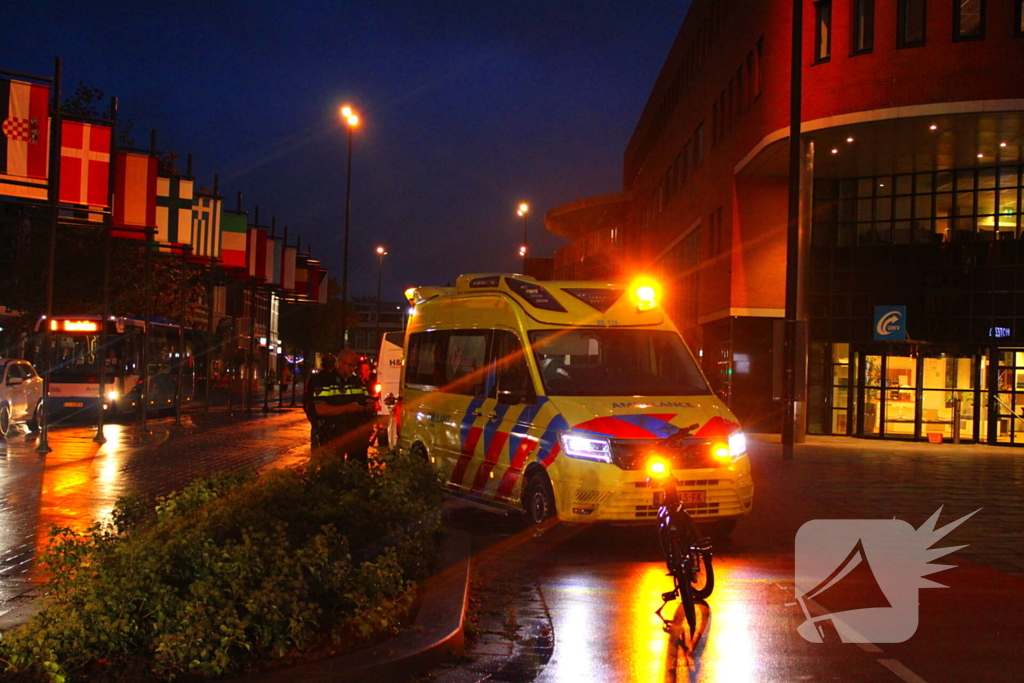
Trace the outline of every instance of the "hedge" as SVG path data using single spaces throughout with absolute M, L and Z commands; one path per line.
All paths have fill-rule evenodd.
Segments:
M 221 474 L 196 481 L 182 491 L 147 506 L 136 499 L 120 499 L 110 522 L 95 525 L 85 533 L 54 527 L 43 561 L 50 576 L 46 585 L 46 608 L 24 625 L 0 635 L 0 676 L 14 680 L 118 680 L 117 671 L 133 671 L 152 680 L 222 676 L 332 648 L 332 644 L 373 637 L 394 629 L 411 604 L 414 583 L 428 575 L 440 519 L 441 487 L 430 464 L 392 451 L 374 471 L 326 455 L 314 456 L 306 465 L 261 475 Z

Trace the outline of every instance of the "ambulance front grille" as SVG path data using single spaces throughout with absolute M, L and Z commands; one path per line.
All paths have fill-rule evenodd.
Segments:
M 679 448 L 666 448 L 661 441 L 651 440 L 611 440 L 612 462 L 624 470 L 639 470 L 644 468 L 651 455 L 657 454 L 670 458 L 673 469 L 693 469 L 718 467 L 711 454 L 711 443 L 702 440 L 689 442 Z

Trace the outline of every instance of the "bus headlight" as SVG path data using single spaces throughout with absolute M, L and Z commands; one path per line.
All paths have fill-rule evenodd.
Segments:
M 609 440 L 605 438 L 566 432 L 561 432 L 559 436 L 562 450 L 567 456 L 580 459 L 611 463 L 611 449 Z

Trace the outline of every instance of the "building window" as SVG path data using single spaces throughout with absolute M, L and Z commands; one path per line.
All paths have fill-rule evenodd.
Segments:
M 822 0 L 815 3 L 815 44 L 814 63 L 821 63 L 829 60 L 831 47 L 831 28 L 832 6 L 831 0 Z
M 954 40 L 960 41 L 984 39 L 985 9 L 985 0 L 955 0 L 954 5 L 955 9 L 954 28 Z
M 853 0 L 852 5 L 853 14 L 852 21 L 851 53 L 855 55 L 872 52 L 873 46 L 874 12 L 874 0 Z
M 1015 34 L 1018 36 L 1024 36 L 1024 0 L 1015 0 Z
M 926 32 L 926 0 L 898 0 L 898 7 L 897 48 L 921 46 L 925 44 Z

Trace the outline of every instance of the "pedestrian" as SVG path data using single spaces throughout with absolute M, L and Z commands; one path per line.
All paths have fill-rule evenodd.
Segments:
M 311 423 L 311 444 L 314 449 L 327 446 L 334 448 L 339 454 L 368 463 L 369 432 L 372 426 L 367 417 L 368 394 L 354 371 L 358 368 L 359 356 L 349 349 L 344 349 L 337 358 L 331 354 L 324 355 L 321 361 L 322 369 L 311 378 L 305 394 L 304 408 Z M 339 373 L 338 364 L 342 366 Z

